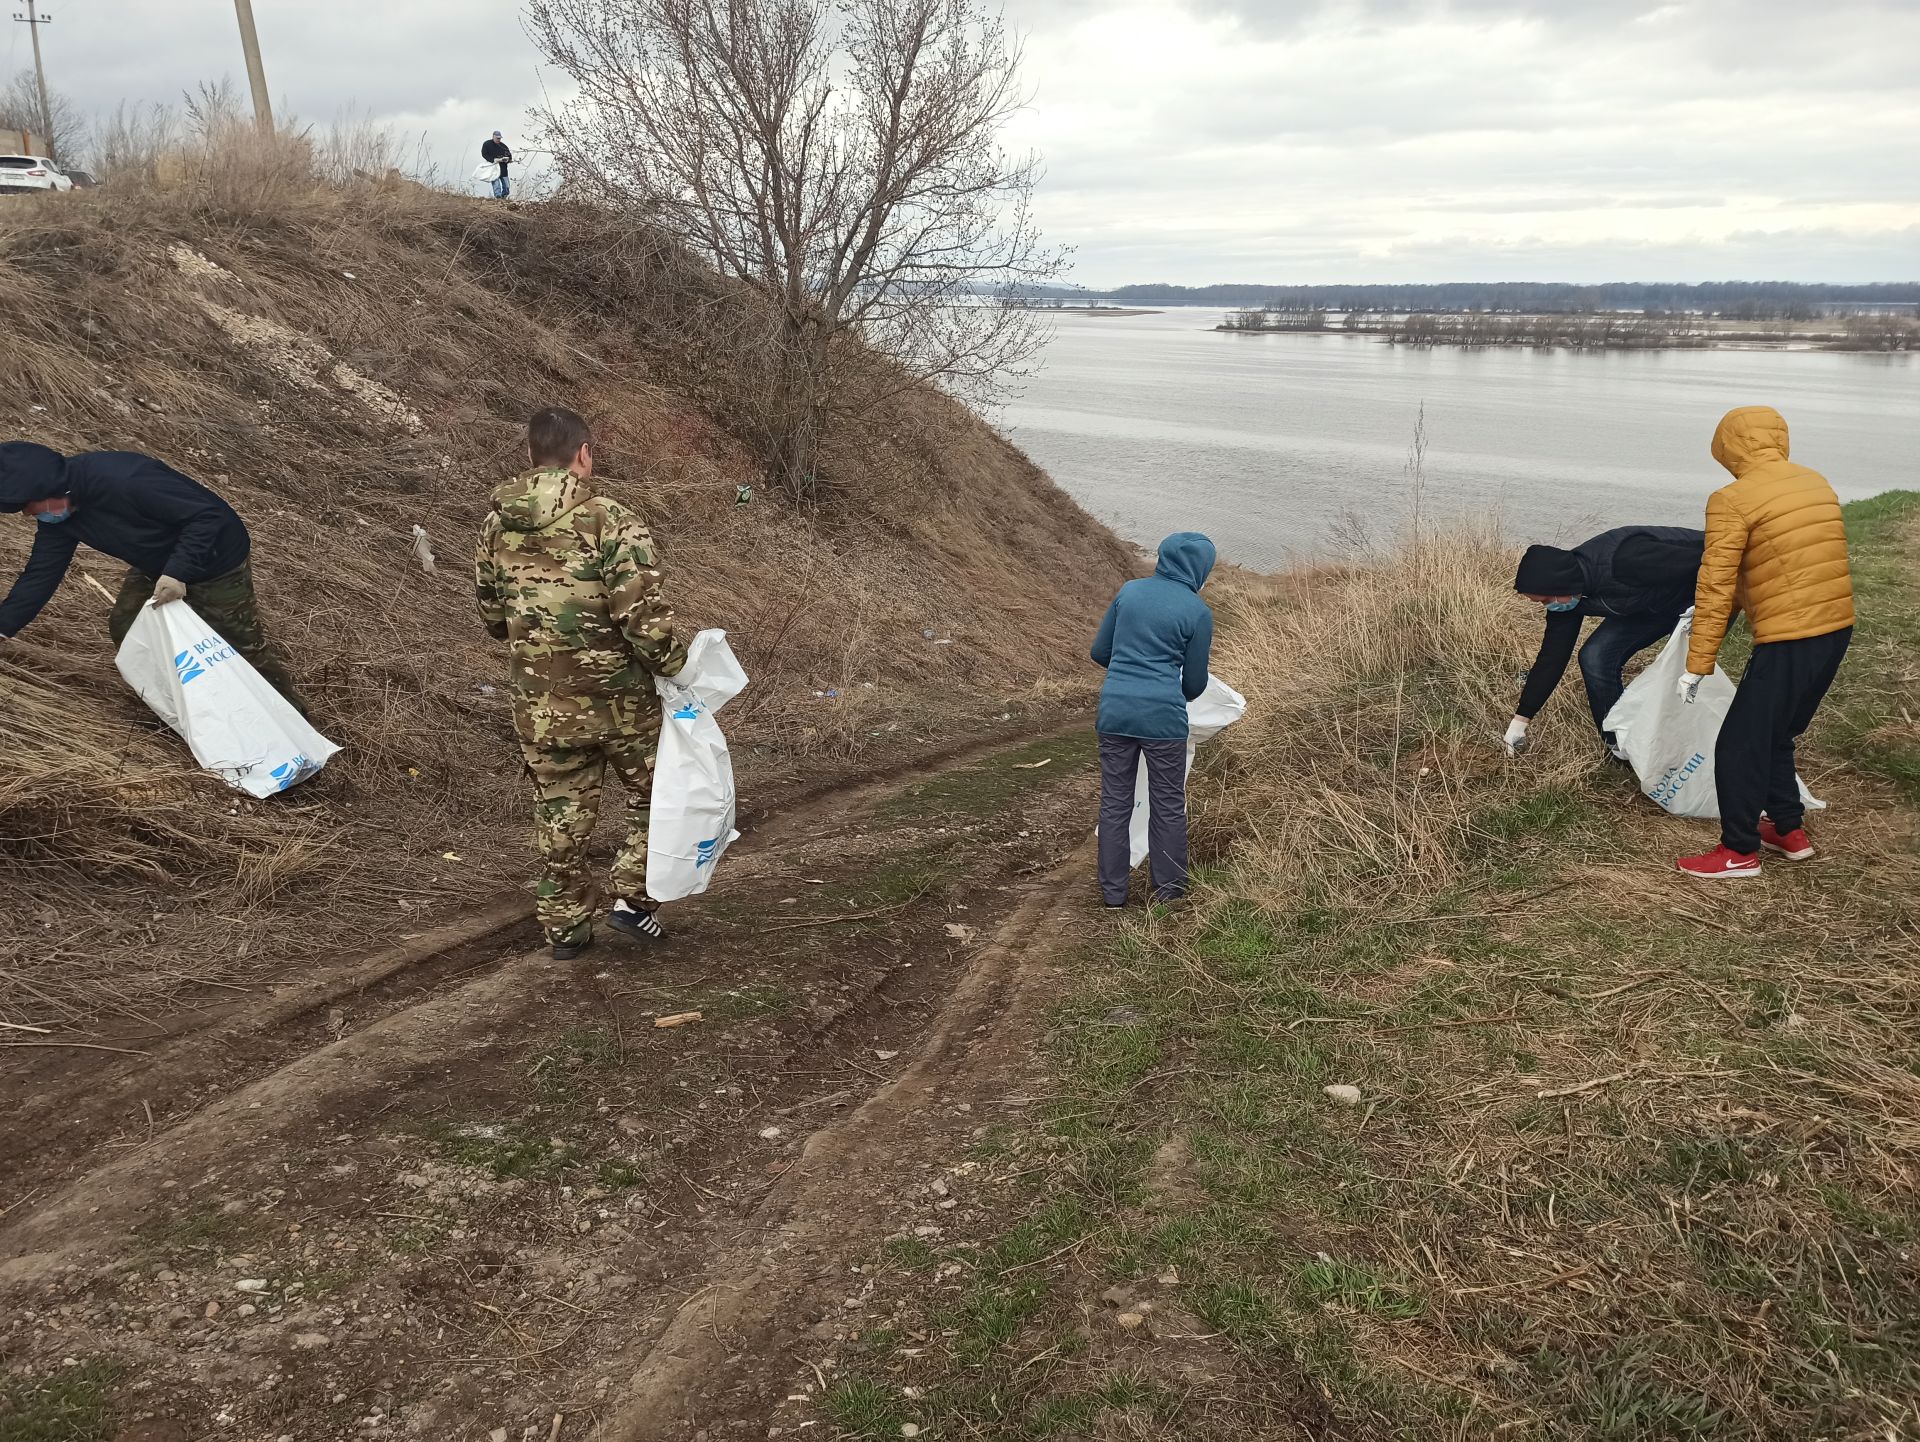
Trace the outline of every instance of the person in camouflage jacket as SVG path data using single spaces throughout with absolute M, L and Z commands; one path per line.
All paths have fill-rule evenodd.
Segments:
M 516 731 L 525 765 L 536 789 L 536 840 L 544 865 L 536 890 L 537 913 L 557 959 L 570 959 L 592 942 L 587 850 L 597 819 L 605 773 L 610 765 L 626 789 L 627 831 L 611 872 L 612 927 L 654 940 L 664 935 L 645 890 L 651 774 L 658 742 L 659 710 L 652 675 L 675 676 L 686 662 L 686 648 L 675 638 L 673 613 L 662 593 L 657 551 L 646 527 L 634 513 L 594 491 L 590 428 L 573 412 L 553 408 L 536 414 L 529 425 L 530 470 L 496 489 L 475 553 L 478 608 L 491 635 L 511 645 L 510 677 Z

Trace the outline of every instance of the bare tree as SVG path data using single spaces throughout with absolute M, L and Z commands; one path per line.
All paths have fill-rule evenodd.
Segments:
M 817 454 L 827 415 L 856 415 L 903 387 L 934 380 L 971 400 L 985 400 L 1031 356 L 1042 335 L 1032 308 L 991 304 L 992 296 L 1055 278 L 1064 256 L 1044 246 L 1029 211 L 1038 162 L 1003 151 L 1000 130 L 1024 100 L 1018 88 L 1019 45 L 980 0 L 534 0 L 525 17 L 535 44 L 577 87 L 577 98 L 540 112 L 565 181 L 602 199 L 633 204 L 727 274 L 762 291 L 772 302 L 761 438 L 772 477 L 801 502 L 818 498 Z M 894 363 L 882 369 L 869 363 L 874 349 Z
M 86 117 L 68 96 L 56 92 L 50 93 L 52 136 L 47 136 L 34 74 L 31 70 L 20 70 L 0 91 L 0 128 L 30 132 L 41 152 L 59 158 L 63 165 L 79 165 L 88 144 L 89 128 Z

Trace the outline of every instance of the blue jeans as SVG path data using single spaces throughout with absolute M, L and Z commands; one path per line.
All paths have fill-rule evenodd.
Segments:
M 1623 667 L 1638 652 L 1666 638 L 1678 623 L 1679 613 L 1606 617 L 1581 647 L 1578 658 L 1595 726 L 1611 746 L 1612 738 L 1603 722 L 1624 691 Z
M 1144 757 L 1148 774 L 1150 861 L 1155 900 L 1174 901 L 1186 893 L 1189 869 L 1186 787 L 1187 740 L 1149 740 L 1101 733 L 1098 739 L 1102 788 L 1099 821 L 1099 880 L 1106 904 L 1119 907 L 1128 900 L 1131 870 L 1130 826 L 1140 765 Z
M 511 191 L 510 181 L 504 170 L 492 183 L 492 194 L 494 198 L 502 199 L 509 198 Z

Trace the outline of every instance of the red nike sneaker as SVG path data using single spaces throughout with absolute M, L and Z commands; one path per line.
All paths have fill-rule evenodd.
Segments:
M 1802 861 L 1815 856 L 1815 848 L 1804 828 L 1797 828 L 1785 833 L 1780 832 L 1770 819 L 1763 818 L 1759 827 L 1760 840 L 1763 847 L 1781 854 L 1791 861 Z
M 1721 845 L 1704 854 L 1679 859 L 1676 864 L 1679 870 L 1688 875 L 1704 879 L 1741 878 L 1758 877 L 1761 873 L 1761 859 L 1759 853 L 1741 854 Z

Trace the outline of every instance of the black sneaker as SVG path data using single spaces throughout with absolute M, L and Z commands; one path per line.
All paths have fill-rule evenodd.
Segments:
M 610 926 L 630 936 L 647 941 L 659 941 L 665 939 L 666 933 L 658 918 L 656 911 L 646 906 L 634 906 L 624 899 L 617 901 L 606 919 Z
M 590 930 L 580 938 L 574 941 L 553 943 L 551 948 L 553 960 L 562 962 L 574 960 L 593 945 L 594 937 Z

